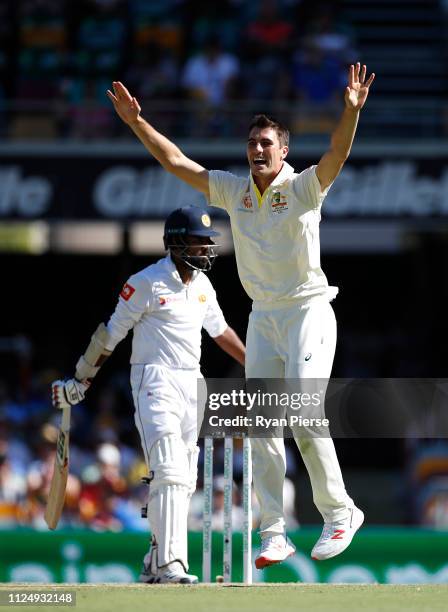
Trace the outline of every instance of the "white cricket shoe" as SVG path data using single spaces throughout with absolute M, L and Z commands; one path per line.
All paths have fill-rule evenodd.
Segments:
M 167 565 L 157 569 L 157 573 L 152 572 L 149 563 L 147 566 L 145 563 L 139 577 L 140 582 L 143 582 L 147 584 L 194 584 L 198 583 L 198 576 L 187 574 L 181 562 L 177 561 L 173 561 Z
M 356 507 L 351 508 L 349 517 L 345 520 L 331 523 L 325 523 L 323 529 L 322 534 L 312 550 L 311 557 L 316 560 L 323 560 L 331 558 L 343 552 L 350 544 L 356 532 L 362 526 L 364 519 L 364 513 Z
M 257 569 L 263 569 L 263 568 L 283 561 L 287 558 L 294 554 L 296 549 L 292 543 L 282 534 L 277 534 L 279 535 L 270 536 L 263 539 L 260 553 L 255 560 L 255 565 Z
M 155 583 L 157 576 L 157 544 L 153 541 L 151 546 L 151 550 L 145 554 L 143 561 L 143 566 L 141 572 L 139 576 L 139 582 L 150 584 Z
M 155 583 L 158 574 L 154 574 L 151 570 L 150 565 L 143 564 L 139 577 L 139 582 L 145 583 L 147 584 L 151 584 Z
M 187 574 L 182 563 L 179 561 L 174 561 L 158 569 L 156 583 L 165 584 L 194 584 L 198 583 L 198 576 Z

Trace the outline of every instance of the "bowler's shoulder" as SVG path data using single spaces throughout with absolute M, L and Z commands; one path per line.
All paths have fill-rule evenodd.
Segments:
M 305 168 L 299 172 L 295 171 L 292 175 L 291 180 L 295 182 L 313 181 L 318 180 L 316 172 L 317 165 L 312 165 L 306 168 Z
M 247 186 L 248 182 L 248 177 L 237 174 L 229 170 L 210 170 L 209 173 L 209 181 L 213 181 L 217 185 L 229 187 L 236 189 L 240 188 L 243 189 Z
M 321 189 L 320 183 L 316 171 L 317 165 L 312 165 L 304 169 L 299 172 L 294 172 L 291 178 L 292 186 L 297 195 L 301 193 L 305 190 L 307 192 L 311 191 L 320 193 Z

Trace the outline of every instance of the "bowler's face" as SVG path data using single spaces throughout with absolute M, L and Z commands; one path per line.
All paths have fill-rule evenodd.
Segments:
M 272 128 L 263 128 L 253 127 L 249 134 L 247 146 L 247 156 L 251 172 L 255 179 L 257 177 L 273 180 L 281 170 L 284 159 L 288 152 L 288 146 L 281 146 L 276 131 Z

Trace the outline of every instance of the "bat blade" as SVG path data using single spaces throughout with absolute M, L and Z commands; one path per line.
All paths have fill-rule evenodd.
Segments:
M 63 409 L 62 422 L 58 435 L 53 475 L 52 479 L 44 517 L 47 524 L 50 529 L 55 530 L 61 516 L 64 505 L 68 474 L 69 458 L 69 440 L 70 418 L 70 407 L 69 405 Z

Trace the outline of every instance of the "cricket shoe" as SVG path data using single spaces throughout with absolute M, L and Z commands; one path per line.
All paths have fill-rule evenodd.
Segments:
M 263 568 L 283 561 L 295 553 L 295 548 L 289 540 L 282 534 L 277 534 L 279 535 L 270 536 L 263 539 L 260 553 L 255 560 L 255 565 L 257 569 L 263 569 Z
M 311 557 L 316 560 L 323 560 L 331 558 L 343 552 L 350 544 L 356 532 L 362 526 L 364 519 L 364 513 L 359 509 L 355 507 L 350 509 L 350 514 L 348 518 L 344 520 L 331 523 L 325 523 L 323 529 L 322 534 L 312 550 Z
M 143 561 L 143 566 L 141 572 L 139 576 L 139 582 L 150 584 L 152 584 L 156 582 L 158 570 L 157 567 L 157 545 L 153 539 L 151 549 L 148 553 L 145 554 Z
M 150 564 L 145 563 L 139 577 L 139 581 L 148 584 L 194 584 L 198 583 L 198 576 L 187 574 L 181 562 L 177 561 L 173 561 L 167 565 L 157 569 L 157 573 L 154 573 L 151 569 Z
M 198 576 L 187 574 L 182 563 L 179 561 L 174 561 L 158 569 L 156 583 L 163 584 L 194 584 L 198 583 Z

